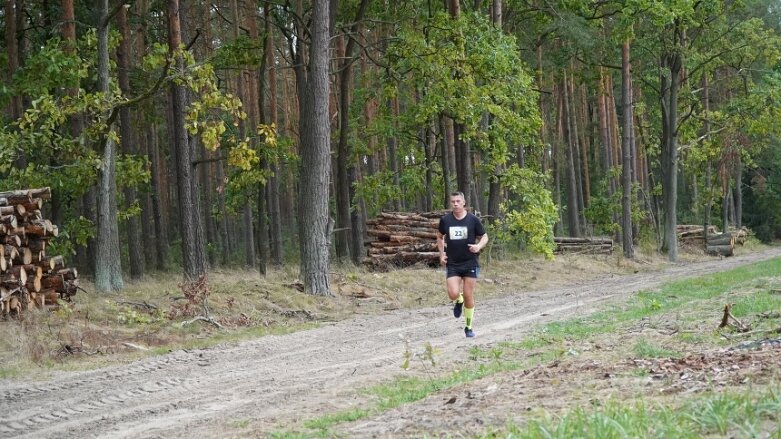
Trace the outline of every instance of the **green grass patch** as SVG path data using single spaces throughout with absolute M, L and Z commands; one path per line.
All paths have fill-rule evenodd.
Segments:
M 763 390 L 751 389 L 741 392 L 707 395 L 690 399 L 679 406 L 647 403 L 641 400 L 630 404 L 612 399 L 600 408 L 577 408 L 558 416 L 548 415 L 543 419 L 530 421 L 527 425 L 508 425 L 507 429 L 492 432 L 484 437 L 525 439 L 550 438 L 594 437 L 609 439 L 615 438 L 654 437 L 697 438 L 706 437 L 772 437 L 779 437 L 779 417 L 781 413 L 781 392 L 777 386 Z
M 698 333 L 681 333 L 676 335 L 676 339 L 679 341 L 687 344 L 698 345 L 709 341 L 709 337 L 705 335 Z
M 304 427 L 314 430 L 318 430 L 317 436 L 322 437 L 333 437 L 329 429 L 333 426 L 345 422 L 349 422 L 361 419 L 365 417 L 369 414 L 369 411 L 365 409 L 354 409 L 352 410 L 344 411 L 333 414 L 329 414 L 309 420 L 304 423 Z
M 725 272 L 712 274 L 704 277 L 672 282 L 662 285 L 657 291 L 645 291 L 637 293 L 633 299 L 622 304 L 610 306 L 604 310 L 589 316 L 544 325 L 524 341 L 528 347 L 544 347 L 546 342 L 554 342 L 560 340 L 579 341 L 603 334 L 615 332 L 630 322 L 661 315 L 676 310 L 683 310 L 693 306 L 711 306 L 716 314 L 723 304 L 712 304 L 713 299 L 721 297 L 726 293 L 743 287 L 755 285 L 757 278 L 773 278 L 781 269 L 781 259 L 773 259 Z M 737 317 L 781 308 L 781 295 L 773 295 L 761 290 L 736 299 L 732 314 Z
M 673 358 L 678 358 L 682 355 L 678 352 L 663 348 L 652 343 L 644 337 L 640 337 L 635 343 L 632 349 L 635 356 L 641 358 L 664 358 L 668 357 Z
M 274 439 L 308 439 L 314 436 L 310 434 L 300 433 L 296 432 L 280 431 L 275 432 L 271 432 L 269 436 Z
M 781 311 L 781 295 L 777 294 L 769 294 L 767 290 L 746 296 L 741 297 L 734 301 L 735 304 L 732 309 L 732 314 L 737 318 L 752 316 L 772 310 Z

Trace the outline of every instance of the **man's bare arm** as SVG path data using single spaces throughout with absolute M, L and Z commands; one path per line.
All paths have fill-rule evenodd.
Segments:
M 445 253 L 445 244 L 444 235 L 438 232 L 437 233 L 437 246 L 439 253 L 440 264 L 445 265 L 447 261 L 447 257 Z
M 477 243 L 475 244 L 470 244 L 469 247 L 470 252 L 475 253 L 477 253 L 481 251 L 487 244 L 488 240 L 488 235 L 486 234 L 482 234 L 484 235 L 481 235 Z

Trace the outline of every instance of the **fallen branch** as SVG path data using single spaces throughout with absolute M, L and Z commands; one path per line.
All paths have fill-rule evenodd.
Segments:
M 316 318 L 311 312 L 307 310 L 302 309 L 300 310 L 284 310 L 278 313 L 286 317 L 292 318 L 295 317 L 302 315 L 311 320 L 317 319 Z
M 123 342 L 122 345 L 131 348 L 144 351 L 149 351 L 150 349 L 146 347 L 127 342 Z
M 719 328 L 730 326 L 734 327 L 737 331 L 743 333 L 747 333 L 751 328 L 743 323 L 738 319 L 731 314 L 731 309 L 734 303 L 730 304 L 725 304 L 724 311 Z M 736 323 L 730 323 L 730 319 L 734 321 Z
M 148 311 L 159 309 L 156 305 L 147 303 L 146 301 L 140 302 L 127 301 L 121 300 L 119 300 L 115 302 L 119 305 L 128 305 L 144 309 Z
M 726 304 L 724 308 L 723 316 L 719 325 L 718 328 L 722 328 L 727 326 L 729 322 L 729 318 L 731 315 L 730 311 L 733 304 Z
M 224 328 L 221 324 L 210 317 L 198 316 L 197 316 L 190 320 L 184 321 L 181 324 L 181 326 L 185 326 L 193 323 L 197 321 L 202 321 L 208 323 L 209 323 L 220 329 L 224 329 Z
M 765 330 L 756 330 L 744 332 L 741 332 L 740 335 L 742 337 L 761 334 L 781 334 L 781 327 L 778 328 Z M 732 339 L 735 337 L 728 337 L 724 337 L 728 339 Z

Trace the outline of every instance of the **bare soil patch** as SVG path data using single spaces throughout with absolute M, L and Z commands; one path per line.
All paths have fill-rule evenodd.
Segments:
M 356 301 L 355 309 L 369 309 L 346 319 L 322 320 L 319 328 L 200 349 L 184 349 L 157 356 L 90 371 L 58 372 L 39 380 L 26 378 L 0 380 L 0 405 L 5 415 L 0 422 L 0 437 L 37 437 L 78 438 L 89 437 L 257 437 L 281 429 L 299 429 L 303 421 L 332 412 L 365 406 L 372 401 L 361 389 L 400 376 L 430 373 L 419 368 L 401 370 L 405 349 L 419 349 L 428 343 L 437 351 L 437 371 L 442 373 L 470 365 L 470 350 L 520 338 L 539 323 L 585 315 L 609 301 L 626 298 L 635 291 L 653 289 L 665 281 L 721 271 L 781 255 L 781 248 L 771 249 L 732 258 L 668 266 L 660 271 L 643 271 L 636 267 L 621 267 L 636 274 L 603 273 L 593 277 L 585 267 L 575 283 L 562 281 L 554 287 L 527 290 L 545 270 L 530 273 L 527 285 L 511 283 L 509 275 L 487 269 L 476 314 L 477 339 L 465 340 L 460 321 L 453 318 L 443 294 L 441 272 L 432 270 L 413 271 L 411 276 L 426 279 L 421 283 L 410 278 L 405 285 L 377 287 L 360 278 L 346 279 L 340 297 Z M 405 436 L 462 434 L 444 419 L 459 411 L 477 425 L 500 425 L 527 409 L 561 409 L 575 401 L 585 404 L 620 391 L 645 391 L 649 384 L 672 393 L 687 391 L 685 386 L 674 387 L 677 371 L 672 363 L 639 364 L 611 354 L 610 346 L 621 342 L 613 339 L 591 348 L 608 354 L 589 357 L 590 353 L 527 371 L 492 376 L 354 424 L 339 425 L 339 433 L 348 436 Z M 771 368 L 776 365 L 777 347 L 739 353 L 746 375 L 726 371 L 726 384 L 746 378 L 760 380 L 771 379 L 771 371 L 749 365 L 768 361 Z M 708 378 L 725 353 L 703 352 L 700 364 L 693 359 L 676 367 L 691 369 L 690 376 Z M 655 380 L 650 370 L 667 375 Z M 362 293 L 354 291 L 359 282 L 366 290 Z M 613 267 L 621 259 L 605 259 Z M 340 298 L 326 304 L 338 308 Z M 403 289 L 411 289 L 415 294 L 400 294 Z M 575 385 L 582 378 L 587 385 Z

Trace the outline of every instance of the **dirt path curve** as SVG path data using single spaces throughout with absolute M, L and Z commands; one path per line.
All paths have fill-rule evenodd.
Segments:
M 280 336 L 268 336 L 248 342 L 199 350 L 178 351 L 124 365 L 86 372 L 59 373 L 45 382 L 0 381 L 0 438 L 21 437 L 34 438 L 142 437 L 146 438 L 233 437 L 248 433 L 238 425 L 252 425 L 254 436 L 297 421 L 366 402 L 355 390 L 400 375 L 406 337 L 412 350 L 420 350 L 427 341 L 437 350 L 438 370 L 450 370 L 464 360 L 470 347 L 488 345 L 504 340 L 518 340 L 535 324 L 588 312 L 611 298 L 655 287 L 666 281 L 727 270 L 739 266 L 781 256 L 781 248 L 773 248 L 766 251 L 708 262 L 670 266 L 662 271 L 607 278 L 567 287 L 516 294 L 492 300 L 479 301 L 475 319 L 476 339 L 465 339 L 459 322 L 443 307 L 399 311 L 341 322 L 316 329 Z M 433 294 L 444 294 L 440 285 L 432 286 Z

